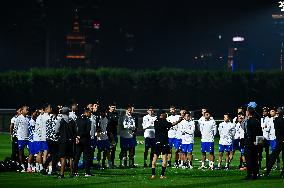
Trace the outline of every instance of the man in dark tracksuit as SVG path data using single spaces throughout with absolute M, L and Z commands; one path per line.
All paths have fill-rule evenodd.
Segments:
M 262 136 L 262 131 L 260 123 L 255 117 L 255 110 L 252 108 L 248 107 L 247 112 L 246 110 L 247 120 L 245 127 L 245 157 L 247 161 L 247 174 L 246 179 L 257 179 L 258 173 L 259 175 L 258 156 L 258 146 L 256 143 L 256 136 Z
M 108 120 L 107 131 L 108 136 L 111 146 L 111 159 L 112 167 L 116 167 L 115 166 L 114 162 L 115 158 L 116 147 L 118 142 L 117 131 L 119 117 L 117 112 L 116 109 L 116 105 L 117 104 L 113 103 L 109 105 L 109 109 L 106 113 L 106 116 Z
M 91 126 L 91 122 L 90 118 L 91 116 L 91 112 L 89 109 L 85 109 L 84 112 L 84 114 L 76 120 L 77 131 L 76 146 L 76 153 L 74 163 L 74 168 L 75 176 L 78 176 L 78 164 L 81 155 L 83 151 L 83 153 L 85 168 L 85 176 L 91 176 L 90 167 L 90 162 L 89 157 L 90 159 L 91 143 L 91 138 L 90 134 Z
M 279 156 L 279 155 L 282 150 L 282 161 L 284 161 L 284 116 L 284 107 L 279 107 L 277 111 L 278 111 L 279 116 L 275 118 L 274 123 L 275 132 L 276 136 L 276 146 L 275 150 L 271 154 L 267 169 L 266 174 L 264 175 L 268 176 L 276 160 Z M 283 165 L 281 173 L 281 177 L 284 178 L 284 165 Z
M 62 115 L 62 119 L 60 120 L 56 123 L 56 127 L 55 129 L 58 134 L 58 157 L 60 158 L 61 168 L 58 178 L 64 178 L 64 173 L 65 169 L 66 159 L 69 159 L 70 169 L 70 177 L 74 177 L 73 170 L 73 160 L 75 155 L 75 151 L 76 131 L 76 123 L 73 119 L 68 117 L 69 112 L 69 108 L 67 107 L 63 107 L 61 111 Z

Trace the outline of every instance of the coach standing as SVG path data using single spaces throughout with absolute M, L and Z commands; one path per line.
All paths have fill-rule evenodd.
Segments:
M 246 112 L 247 120 L 245 127 L 245 157 L 247 161 L 247 175 L 245 179 L 253 179 L 251 180 L 257 179 L 258 173 L 259 175 L 258 156 L 258 147 L 256 141 L 256 136 L 262 136 L 262 131 L 260 123 L 256 118 L 255 116 L 255 112 L 254 108 L 248 107 Z

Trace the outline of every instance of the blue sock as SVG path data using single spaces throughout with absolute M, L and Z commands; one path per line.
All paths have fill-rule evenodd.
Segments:
M 155 176 L 155 168 L 152 168 L 152 176 Z
M 166 167 L 162 167 L 161 177 L 162 176 L 166 175 L 165 174 Z

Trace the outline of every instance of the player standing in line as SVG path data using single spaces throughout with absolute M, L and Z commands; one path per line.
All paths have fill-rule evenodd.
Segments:
M 114 163 L 115 157 L 116 147 L 118 142 L 117 131 L 119 117 L 117 112 L 116 109 L 116 103 L 112 102 L 114 103 L 109 104 L 109 108 L 107 112 L 106 111 L 106 116 L 108 120 L 107 131 L 109 141 L 111 145 L 110 148 L 110 152 L 112 165 L 111 165 L 114 169 L 115 167 L 115 161 Z
M 144 167 L 147 167 L 147 158 L 149 149 L 151 149 L 150 154 L 150 160 L 149 167 L 151 167 L 154 154 L 155 144 L 155 134 L 154 123 L 157 118 L 154 114 L 154 110 L 153 107 L 149 107 L 147 111 L 148 114 L 143 117 L 142 126 L 144 130 L 145 147 L 144 152 Z
M 129 166 L 133 168 L 134 164 L 132 164 L 134 156 L 134 152 L 136 144 L 136 141 L 134 136 L 136 128 L 134 116 L 133 118 L 132 113 L 132 106 L 130 105 L 126 107 L 126 114 L 121 118 L 120 127 L 120 145 L 121 149 L 120 156 L 120 167 L 126 167 L 127 165 L 127 151 L 129 151 Z
M 271 109 L 270 107 L 270 116 L 271 116 L 269 125 L 266 130 L 267 130 L 268 134 L 268 139 L 269 145 L 271 149 L 272 153 L 275 150 L 276 146 L 276 138 L 274 125 L 274 121 L 278 115 L 277 115 L 276 111 L 277 113 L 277 109 L 276 107 L 272 107 Z M 276 169 L 279 170 L 280 170 L 281 167 L 280 162 L 280 157 L 278 156 L 276 165 Z
M 107 168 L 106 164 L 105 163 L 106 159 L 108 159 L 108 167 L 111 168 L 112 168 L 112 164 L 110 156 L 110 144 L 107 131 L 108 121 L 106 114 L 104 111 L 101 111 L 101 115 L 100 117 L 98 126 L 97 131 L 97 142 L 98 150 L 97 157 L 98 165 L 98 169 L 103 169 Z M 101 157 L 101 153 L 103 153 L 103 157 Z M 102 158 L 102 163 L 100 163 L 101 161 Z
M 261 119 L 261 124 L 264 140 L 263 147 L 262 145 L 262 150 L 259 156 L 259 167 L 261 170 L 262 153 L 263 149 L 265 150 L 266 156 L 266 163 L 265 167 L 266 169 L 270 158 L 269 145 L 269 139 L 270 123 L 271 120 L 269 116 L 269 108 L 265 107 L 263 109 L 263 114 L 262 112 L 263 117 Z
M 15 124 L 17 128 L 18 147 L 19 151 L 19 159 L 22 169 L 21 173 L 22 172 L 25 172 L 24 157 L 24 149 L 28 144 L 28 126 L 29 120 L 27 116 L 27 115 L 29 111 L 29 107 L 27 106 L 23 106 L 21 109 L 21 113 L 17 118 Z
M 172 146 L 173 147 L 175 143 L 176 137 L 177 126 L 172 126 L 169 130 L 168 134 L 170 150 L 170 154 L 166 156 L 168 156 L 168 166 L 171 167 L 172 150 Z M 176 114 L 176 110 L 175 106 L 170 106 L 169 112 L 170 110 L 170 114 L 167 118 L 167 121 L 171 123 L 177 122 L 179 120 L 180 116 Z M 175 152 L 175 159 L 178 160 L 179 156 L 179 152 Z M 176 167 L 178 164 L 175 164 Z M 175 162 L 177 163 L 177 161 Z
M 152 164 L 152 174 L 151 179 L 154 179 L 155 177 L 156 172 L 155 171 L 156 167 L 156 163 L 159 156 L 160 155 L 162 154 L 162 170 L 160 178 L 162 179 L 166 178 L 165 175 L 166 168 L 167 164 L 167 155 L 170 154 L 170 149 L 168 136 L 168 132 L 171 127 L 176 125 L 180 122 L 181 122 L 183 118 L 181 116 L 180 118 L 177 122 L 173 123 L 168 122 L 166 119 L 166 115 L 165 111 L 161 110 L 160 109 L 157 115 L 157 119 L 154 124 L 155 134 L 155 141 L 156 145 L 155 146 L 155 150 L 153 159 Z
M 30 173 L 35 171 L 35 169 L 33 165 L 33 160 L 35 153 L 36 155 L 34 140 L 33 141 L 33 136 L 35 128 L 35 123 L 36 119 L 39 114 L 39 111 L 35 110 L 31 110 L 31 117 L 29 119 L 28 129 L 29 139 L 28 137 L 29 142 L 28 144 L 29 150 L 28 165 L 27 172 L 31 172 Z
M 18 108 L 16 111 L 15 117 L 14 115 L 13 117 L 10 122 L 11 122 L 10 125 L 10 133 L 11 137 L 12 145 L 11 159 L 14 161 L 19 161 L 19 151 L 18 146 L 17 131 L 16 122 L 17 118 L 21 113 L 21 108 Z
M 233 138 L 235 134 L 235 125 L 230 121 L 230 117 L 228 113 L 227 113 L 225 114 L 224 115 L 224 122 L 220 123 L 218 129 L 220 137 L 219 144 L 219 154 L 218 167 L 217 167 L 220 171 L 224 150 L 226 153 L 226 162 L 225 169 L 227 170 L 229 169 L 230 159 L 230 155 L 232 155 L 232 146 Z
M 71 111 L 69 113 L 69 117 L 71 118 L 76 122 L 77 117 L 78 105 L 76 102 L 77 101 L 72 101 L 71 104 Z
M 45 162 L 47 157 L 48 151 L 48 146 L 46 138 L 46 132 L 47 122 L 50 118 L 49 112 L 50 114 L 51 110 L 51 105 L 47 103 L 43 106 L 43 110 L 44 112 L 43 114 L 38 116 L 36 120 L 35 126 L 34 139 L 35 149 L 37 154 L 36 161 L 36 170 L 44 174 L 45 174 L 45 168 L 44 170 L 43 165 Z
M 212 171 L 214 168 L 214 138 L 216 134 L 216 124 L 215 120 L 211 118 L 211 115 L 209 111 L 208 110 L 204 112 L 204 121 L 200 121 L 201 141 L 202 162 L 201 167 L 200 165 L 199 169 L 204 169 L 206 168 L 205 164 L 206 156 L 206 152 L 209 152 L 209 166 Z
M 232 146 L 232 150 L 233 150 L 232 154 L 230 157 L 230 161 L 232 161 L 236 150 L 239 150 L 241 154 L 241 155 L 239 159 L 240 164 L 239 165 L 239 169 L 242 170 L 246 170 L 246 162 L 244 154 L 244 149 L 245 151 L 244 144 L 244 132 L 245 116 L 243 112 L 239 112 L 237 116 L 237 118 L 233 118 L 236 120 L 233 122 L 235 125 L 235 133 L 233 142 Z
M 186 112 L 184 116 L 184 120 L 183 120 L 177 125 L 179 126 L 182 133 L 182 153 L 183 153 L 181 162 L 182 168 L 186 168 L 193 169 L 193 158 L 192 154 L 194 142 L 195 123 L 192 119 L 190 113 L 191 112 Z

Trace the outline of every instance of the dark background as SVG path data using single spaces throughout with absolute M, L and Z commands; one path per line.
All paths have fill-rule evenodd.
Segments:
M 47 24 L 51 34 L 50 40 L 51 50 L 51 66 L 58 67 L 64 63 L 64 56 L 66 52 L 66 35 L 71 32 L 75 7 L 96 7 L 90 11 L 83 9 L 78 13 L 97 18 L 101 22 L 99 58 L 95 66 L 119 67 L 127 67 L 135 69 L 147 68 L 174 67 L 192 69 L 223 70 L 226 64 L 227 49 L 232 37 L 238 35 L 244 36 L 246 40 L 246 48 L 251 62 L 255 65 L 255 69 L 275 69 L 279 68 L 280 39 L 274 29 L 271 14 L 275 12 L 279 12 L 278 1 L 266 0 L 218 0 L 214 1 L 210 0 L 198 1 L 180 0 L 176 1 L 170 0 L 48 0 L 14 0 L 9 1 L 1 1 L 0 30 L 0 71 L 11 70 L 26 70 L 32 67 L 45 67 L 45 33 Z M 194 61 L 194 57 L 204 52 L 211 52 L 225 58 L 219 64 L 213 59 L 211 64 L 202 66 Z M 131 42 L 134 50 L 130 53 L 125 51 L 128 42 L 125 36 L 130 33 L 135 37 Z

